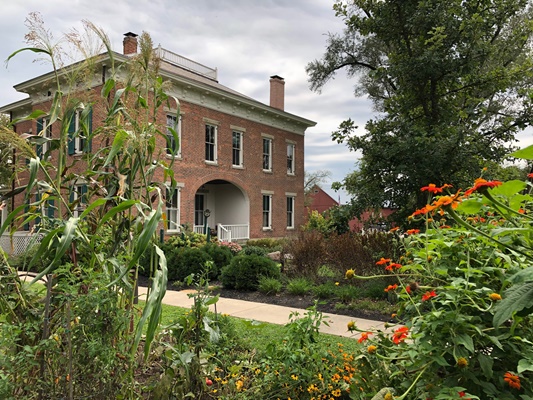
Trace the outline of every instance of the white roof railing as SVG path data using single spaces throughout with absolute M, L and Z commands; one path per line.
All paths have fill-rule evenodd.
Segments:
M 185 69 L 203 76 L 213 80 L 217 80 L 217 68 L 211 68 L 199 63 L 177 54 L 162 48 L 160 45 L 156 50 L 156 55 L 166 62 Z

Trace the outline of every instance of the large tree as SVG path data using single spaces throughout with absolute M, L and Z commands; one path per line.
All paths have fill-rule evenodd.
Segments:
M 508 154 L 517 132 L 531 124 L 532 67 L 531 48 L 532 29 L 530 0 L 352 0 L 335 2 L 334 7 L 337 16 L 343 19 L 345 26 L 344 34 L 330 34 L 326 51 L 322 59 L 308 63 L 307 70 L 312 89 L 318 91 L 341 69 L 346 69 L 349 76 L 359 78 L 355 87 L 355 95 L 365 95 L 372 101 L 376 111 L 376 117 L 367 121 L 364 135 L 355 135 L 356 126 L 351 119 L 341 123 L 338 130 L 331 135 L 335 141 L 347 143 L 348 148 L 362 152 L 357 171 L 347 176 L 342 185 L 352 194 L 356 213 L 360 213 L 366 209 L 386 205 L 397 208 L 396 219 L 401 221 L 418 206 L 425 204 L 427 195 L 420 193 L 420 187 L 433 183 L 440 185 L 446 183 L 465 188 L 478 175 L 487 161 L 500 162 Z

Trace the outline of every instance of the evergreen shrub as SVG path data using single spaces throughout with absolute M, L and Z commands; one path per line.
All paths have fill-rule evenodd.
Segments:
M 260 276 L 275 278 L 279 279 L 281 275 L 280 270 L 276 263 L 268 258 L 256 255 L 238 255 L 232 259 L 229 265 L 223 268 L 220 278 L 223 286 L 230 289 L 247 290 L 257 290 L 259 283 Z

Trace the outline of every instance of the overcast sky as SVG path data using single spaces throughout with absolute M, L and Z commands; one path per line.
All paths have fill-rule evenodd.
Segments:
M 307 63 L 321 57 L 324 52 L 328 32 L 342 32 L 343 22 L 334 15 L 332 8 L 333 0 L 128 0 L 19 0 L 13 1 L 1 0 L 2 20 L 0 27 L 0 60 L 5 60 L 14 51 L 25 46 L 24 36 L 27 31 L 24 22 L 30 12 L 40 12 L 47 26 L 57 38 L 75 28 L 82 30 L 81 20 L 89 20 L 107 33 L 115 51 L 122 52 L 123 34 L 130 31 L 139 34 L 145 31 L 150 34 L 155 44 L 218 70 L 218 79 L 220 83 L 264 103 L 269 104 L 269 77 L 276 74 L 285 78 L 285 110 L 316 122 L 316 126 L 307 130 L 305 142 L 305 167 L 306 171 L 327 170 L 332 171 L 332 181 L 340 181 L 355 168 L 356 154 L 349 152 L 344 145 L 332 142 L 330 135 L 344 119 L 352 118 L 361 129 L 372 115 L 372 107 L 367 99 L 353 97 L 354 80 L 347 80 L 343 73 L 326 85 L 320 94 L 310 91 L 305 68 Z M 50 66 L 32 62 L 34 54 L 22 53 L 11 60 L 8 66 L 0 64 L 0 106 L 26 97 L 14 90 L 13 86 L 50 70 Z M 528 144 L 533 142 L 531 134 L 524 134 L 519 137 Z M 337 200 L 338 196 L 326 185 L 325 189 Z M 347 198 L 342 194 L 341 202 Z

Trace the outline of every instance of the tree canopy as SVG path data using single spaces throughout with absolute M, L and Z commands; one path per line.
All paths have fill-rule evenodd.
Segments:
M 345 178 L 343 185 L 352 196 L 356 215 L 369 208 L 386 206 L 398 208 L 395 219 L 400 222 L 417 207 L 424 205 L 426 197 L 419 189 L 429 183 L 451 184 L 457 189 L 469 186 L 488 162 L 500 163 L 512 149 L 516 133 L 530 125 L 532 110 L 532 45 L 531 3 L 525 0 L 381 0 L 335 1 L 334 8 L 337 16 L 343 19 L 345 26 L 343 34 L 330 34 L 324 57 L 308 64 L 306 68 L 312 89 L 318 91 L 341 69 L 345 69 L 350 77 L 356 77 L 355 94 L 368 96 L 377 112 L 375 117 L 367 121 L 364 134 L 357 136 L 355 123 L 350 119 L 344 121 L 332 135 L 332 139 L 362 153 L 357 170 Z

